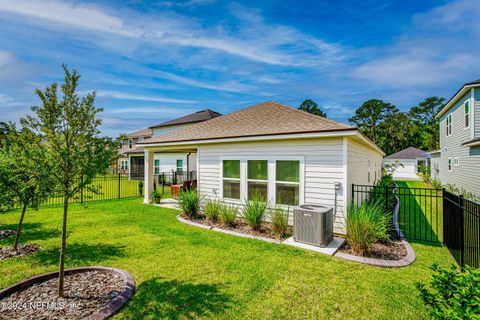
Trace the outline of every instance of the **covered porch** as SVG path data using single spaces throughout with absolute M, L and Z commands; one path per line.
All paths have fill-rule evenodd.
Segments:
M 144 151 L 144 203 L 150 203 L 151 198 L 151 194 L 154 189 L 154 184 L 158 184 L 161 183 L 162 177 L 165 178 L 159 168 L 161 160 L 156 159 L 155 155 L 161 159 L 162 155 L 177 154 L 186 154 L 184 170 L 178 171 L 173 171 L 172 182 L 176 183 L 179 182 L 186 182 L 198 179 L 198 159 L 197 161 L 198 149 L 196 146 L 174 147 L 145 146 Z M 177 179 L 173 179 L 175 175 Z M 181 177 L 178 176 L 179 173 Z

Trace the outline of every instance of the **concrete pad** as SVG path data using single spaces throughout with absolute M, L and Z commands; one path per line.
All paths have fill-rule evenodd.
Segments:
M 155 206 L 161 207 L 178 210 L 182 210 L 179 205 L 177 200 L 172 198 L 168 198 L 166 199 L 162 199 L 160 204 L 152 204 Z
M 294 241 L 293 237 L 291 237 L 282 242 L 283 244 L 292 246 L 309 250 L 328 255 L 333 256 L 337 251 L 343 244 L 345 240 L 345 239 L 338 237 L 334 237 L 334 239 L 325 247 L 319 247 L 312 245 Z

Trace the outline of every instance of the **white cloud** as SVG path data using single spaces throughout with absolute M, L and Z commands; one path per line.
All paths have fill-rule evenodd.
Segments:
M 136 107 L 132 108 L 117 108 L 113 109 L 105 108 L 105 113 L 110 113 L 118 115 L 125 115 L 137 114 L 135 115 L 144 114 L 153 114 L 158 115 L 156 114 L 164 115 L 168 114 L 169 115 L 177 115 L 180 113 L 192 113 L 199 110 L 189 109 L 182 109 L 171 107 Z
M 14 107 L 23 106 L 24 104 L 11 97 L 8 95 L 1 93 L 0 94 L 0 107 Z
M 4 65 L 5 65 L 11 61 L 13 57 L 12 56 L 9 52 L 0 50 L 0 67 Z
M 34 18 L 70 25 L 75 27 L 97 31 L 112 33 L 130 37 L 138 37 L 141 35 L 140 31 L 131 27 L 127 26 L 125 21 L 120 18 L 110 15 L 100 8 L 83 4 L 82 5 L 71 2 L 56 1 L 48 0 L 17 0 L 13 1 L 7 0 L 0 0 L 0 11 L 16 14 L 25 15 Z
M 191 100 L 178 99 L 156 96 L 138 95 L 121 92 L 109 91 L 105 91 L 101 90 L 96 93 L 97 97 L 107 97 L 116 99 L 127 100 L 149 101 L 154 102 L 174 103 L 185 104 L 194 103 L 197 101 Z

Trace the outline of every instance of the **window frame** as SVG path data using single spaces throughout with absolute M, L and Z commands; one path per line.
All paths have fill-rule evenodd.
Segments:
M 446 116 L 446 135 L 447 137 L 452 135 L 452 115 L 451 113 Z
M 269 161 L 265 159 L 247 159 L 246 162 L 246 176 L 247 191 L 245 195 L 247 201 L 249 200 L 248 191 L 248 183 L 251 182 L 266 183 L 267 187 L 267 198 L 269 198 L 269 182 L 270 178 Z M 249 179 L 248 176 L 248 161 L 267 161 L 267 178 L 266 180 L 256 179 Z
M 132 149 L 134 145 L 133 140 L 134 139 L 128 139 L 128 149 Z
M 176 159 L 176 172 L 183 172 L 183 159 Z M 177 170 L 179 169 L 179 161 L 181 161 L 181 170 Z
M 286 204 L 278 204 L 277 201 L 276 197 L 277 191 L 277 183 L 289 185 L 296 186 L 298 185 L 299 191 L 299 204 L 295 206 L 302 204 L 301 198 L 300 195 L 301 186 L 302 166 L 302 162 L 299 160 L 292 159 L 288 160 L 282 159 L 275 159 L 274 162 L 275 162 L 274 179 L 274 191 L 273 189 L 274 195 L 274 205 L 283 206 L 290 206 Z M 278 181 L 276 176 L 277 172 L 277 162 L 279 161 L 298 161 L 299 163 L 299 181 L 297 182 L 279 180 Z
M 464 102 L 463 106 L 464 110 L 464 129 L 469 129 L 471 124 L 471 120 L 470 113 L 471 115 L 470 108 L 470 100 L 468 99 Z M 468 107 L 468 112 L 467 110 Z
M 457 157 L 454 157 L 453 162 L 453 166 L 457 166 L 457 168 L 460 164 L 458 155 Z
M 161 163 L 160 159 L 154 159 L 154 175 L 159 175 L 161 171 L 160 170 Z M 158 160 L 158 166 L 156 163 Z M 158 168 L 158 173 L 157 171 Z
M 305 156 L 222 156 L 219 160 L 220 175 L 219 176 L 219 187 L 218 191 L 219 199 L 223 200 L 226 202 L 231 202 L 239 204 L 245 204 L 247 200 L 248 185 L 247 178 L 247 160 L 268 160 L 268 181 L 267 188 L 268 200 L 271 205 L 276 204 L 276 196 L 275 198 L 276 190 L 276 160 L 283 160 L 300 161 L 299 174 L 299 205 L 304 204 L 305 194 L 304 190 L 305 188 Z M 223 160 L 240 160 L 240 199 L 223 198 Z M 217 189 L 215 189 L 213 193 L 217 194 Z M 286 205 L 278 205 L 280 206 L 289 207 Z
M 447 164 L 448 168 L 448 171 L 451 172 L 453 167 L 453 161 L 451 157 L 449 157 L 448 160 Z
M 240 159 L 232 158 L 225 158 L 220 160 L 220 199 L 226 200 L 231 202 L 242 203 L 242 162 Z M 223 196 L 223 183 L 225 180 L 232 181 L 238 181 L 240 185 L 240 191 L 239 198 L 227 198 Z M 239 178 L 235 178 L 225 177 L 223 175 L 223 161 L 230 161 L 228 160 L 235 161 L 239 161 L 239 170 L 240 174 Z

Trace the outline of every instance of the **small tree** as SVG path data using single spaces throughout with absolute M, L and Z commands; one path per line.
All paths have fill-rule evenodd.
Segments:
M 84 187 L 88 188 L 96 174 L 105 173 L 111 161 L 116 155 L 118 146 L 114 145 L 111 139 L 99 137 L 101 121 L 96 115 L 103 110 L 94 106 L 95 92 L 88 94 L 81 99 L 76 92 L 80 76 L 76 70 L 70 71 L 67 66 L 63 65 L 65 75 L 61 90 L 62 96 L 60 100 L 57 95 L 58 87 L 54 82 L 43 91 L 37 88 L 36 92 L 43 105 L 31 107 L 36 117 L 29 116 L 22 122 L 25 126 L 43 135 L 43 143 L 46 149 L 46 158 L 50 167 L 51 176 L 55 184 L 56 189 L 63 197 L 63 212 L 62 235 L 60 257 L 58 292 L 60 297 L 64 297 L 64 273 L 67 230 L 67 221 L 69 201 L 77 195 Z
M 47 167 L 42 163 L 45 158 L 45 152 L 39 136 L 27 129 L 17 132 L 12 124 L 6 137 L 7 144 L 0 151 L 0 181 L 1 189 L 6 192 L 5 200 L 10 202 L 13 200 L 18 201 L 22 207 L 20 218 L 14 243 L 14 250 L 18 250 L 18 244 L 25 214 L 27 207 L 38 209 L 39 204 L 47 198 L 51 189 L 49 174 Z
M 327 118 L 327 114 L 322 110 L 319 108 L 317 103 L 310 99 L 306 99 L 308 100 L 303 101 L 299 107 L 298 109 L 313 114 Z

